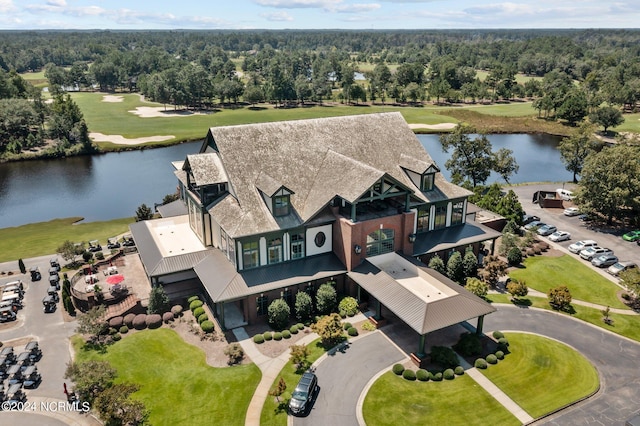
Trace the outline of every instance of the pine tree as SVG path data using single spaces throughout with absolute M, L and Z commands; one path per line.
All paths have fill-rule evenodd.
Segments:
M 18 262 L 18 265 L 21 273 L 24 274 L 26 273 L 26 268 L 24 263 L 22 259 L 20 258 Z

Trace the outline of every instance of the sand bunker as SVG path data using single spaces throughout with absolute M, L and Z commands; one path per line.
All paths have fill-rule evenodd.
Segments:
M 124 97 L 123 96 L 109 95 L 104 95 L 102 101 L 105 102 L 122 102 L 124 101 Z
M 202 115 L 207 114 L 203 112 L 191 111 L 182 109 L 178 110 L 170 109 L 165 109 L 165 107 L 136 107 L 135 110 L 128 111 L 143 118 L 162 117 L 178 117 L 183 116 Z
M 107 135 L 100 133 L 90 133 L 89 136 L 94 142 L 110 142 L 115 144 L 126 145 L 135 145 L 150 142 L 160 142 L 168 140 L 174 138 L 174 135 L 157 136 L 145 137 L 130 139 L 124 137 L 120 135 Z
M 441 123 L 433 125 L 423 124 L 409 124 L 409 127 L 413 129 L 423 128 L 437 130 L 447 130 L 455 128 L 458 125 L 455 123 Z

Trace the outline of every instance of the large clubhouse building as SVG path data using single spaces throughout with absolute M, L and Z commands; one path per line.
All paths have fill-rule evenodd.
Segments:
M 152 285 L 164 285 L 170 295 L 187 288 L 200 290 L 208 300 L 224 329 L 261 321 L 271 300 L 282 298 L 292 305 L 299 290 L 313 294 L 321 283 L 334 282 L 339 293 L 349 294 L 378 308 L 385 306 L 421 334 L 492 312 L 494 308 L 423 264 L 436 253 L 446 260 L 454 250 L 473 249 L 477 255 L 484 242 L 494 242 L 499 233 L 474 221 L 466 198 L 472 193 L 447 181 L 399 112 L 210 128 L 199 152 L 173 163 L 178 181 L 180 200 L 159 209 L 163 217 L 130 225 L 143 265 Z

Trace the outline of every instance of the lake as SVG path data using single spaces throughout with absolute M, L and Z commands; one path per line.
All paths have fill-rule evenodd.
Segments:
M 172 161 L 183 160 L 187 154 L 196 153 L 201 145 L 200 141 L 162 148 L 59 159 L 30 161 L 0 164 L 0 229 L 29 223 L 46 221 L 56 218 L 79 216 L 88 221 L 107 220 L 135 215 L 136 208 L 143 203 L 151 207 L 176 188 L 177 181 L 171 165 Z M 546 135 L 514 135 L 489 135 L 494 150 L 504 147 L 512 149 L 521 170 L 513 177 L 512 183 L 535 181 L 566 181 L 572 178 L 560 161 L 559 153 L 556 148 L 559 139 Z M 446 177 L 450 177 L 444 165 L 448 155 L 442 151 L 438 135 L 417 135 L 420 140 Z M 488 182 L 500 181 L 500 177 L 492 175 Z

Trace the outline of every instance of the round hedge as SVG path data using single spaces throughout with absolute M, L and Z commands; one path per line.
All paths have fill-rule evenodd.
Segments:
M 132 322 L 132 326 L 137 330 L 141 330 L 145 328 L 146 328 L 146 319 L 147 315 L 145 314 L 137 314 L 139 315 L 135 315 L 135 317 Z
M 291 338 L 291 332 L 288 330 L 283 330 L 282 332 L 282 336 L 284 339 L 288 339 Z
M 192 296 L 187 299 L 187 303 L 190 304 L 194 301 L 196 300 L 200 300 L 199 297 L 200 296 L 195 295 L 193 296 Z
M 200 325 L 201 324 L 205 321 L 210 319 L 206 313 L 204 313 L 197 317 L 197 320 Z
M 171 307 L 171 312 L 176 318 L 180 316 L 181 315 L 183 311 L 183 307 L 180 305 L 175 305 Z
M 269 341 L 273 339 L 273 336 L 271 332 L 265 332 L 264 334 L 263 332 L 263 336 L 265 340 L 265 341 Z
M 454 373 L 457 375 L 464 375 L 464 368 L 462 366 L 458 366 L 454 369 Z
M 492 334 L 495 339 L 499 339 L 504 337 L 504 334 L 500 331 L 494 331 L 493 334 Z
M 124 326 L 125 324 L 128 328 L 132 328 L 133 321 L 136 316 L 136 314 L 130 313 L 124 316 Z
M 189 308 L 192 312 L 196 309 L 203 306 L 205 304 L 200 300 L 195 300 L 191 302 L 190 301 Z
M 166 312 L 162 314 L 162 318 L 163 322 L 168 323 L 174 320 L 174 314 L 171 312 Z
M 117 316 L 112 318 L 109 320 L 109 326 L 112 327 L 117 328 L 121 327 L 124 323 L 124 318 L 121 316 Z
M 446 369 L 443 373 L 443 378 L 446 380 L 451 380 L 455 378 L 455 375 L 454 370 L 449 368 L 450 369 Z
M 146 324 L 150 329 L 154 329 L 159 328 L 162 324 L 162 316 L 159 314 L 151 314 L 146 316 Z
M 117 341 L 121 340 L 122 336 L 118 333 L 117 333 L 113 335 L 112 336 L 113 341 Z
M 492 364 L 497 364 L 498 360 L 496 356 L 497 355 L 492 354 L 488 354 L 486 358 L 487 363 Z
M 118 330 L 112 327 L 111 326 L 108 330 L 108 334 L 113 335 L 115 335 L 118 331 Z
M 343 323 L 343 329 L 346 330 L 347 330 L 352 327 L 352 324 L 348 322 L 344 322 L 346 323 Z
M 259 344 L 265 343 L 264 342 L 265 340 L 263 335 L 261 334 L 256 334 L 253 338 L 254 343 Z
M 504 359 L 504 352 L 502 351 L 497 351 L 495 354 L 496 358 L 500 360 Z
M 484 359 L 480 358 L 478 360 L 477 358 L 474 364 L 475 367 L 481 369 L 486 369 L 487 367 L 487 363 Z
M 348 335 L 353 337 L 358 335 L 358 332 L 356 328 L 354 327 L 350 327 L 347 331 Z
M 443 377 L 443 376 L 442 372 L 437 372 L 437 373 L 433 375 L 433 379 L 431 380 L 438 381 L 442 381 Z
M 401 364 L 395 364 L 392 368 L 392 372 L 393 370 L 394 374 L 399 375 L 403 374 L 403 373 L 405 369 L 403 365 Z
M 128 333 L 129 329 L 126 325 L 122 325 L 119 329 L 119 333 L 124 334 Z
M 201 325 L 202 330 L 206 333 L 210 333 L 214 331 L 214 324 L 212 321 L 206 320 L 208 321 L 204 321 Z
M 428 381 L 429 379 L 429 373 L 428 371 L 423 369 L 420 369 L 416 371 L 416 378 L 420 381 Z
M 282 339 L 282 333 L 280 332 L 275 332 L 273 335 L 273 339 L 277 341 L 283 340 Z
M 297 327 L 297 326 L 293 325 L 295 326 L 290 327 L 289 331 L 290 331 L 291 334 L 297 334 L 299 331 Z
M 192 311 L 195 318 L 199 318 L 199 316 L 205 313 L 205 311 L 203 307 L 202 306 L 196 308 Z
M 296 326 L 300 331 L 304 329 L 305 327 L 306 326 L 302 323 L 297 323 Z
M 405 369 L 402 374 L 403 378 L 407 380 L 414 381 L 416 380 L 416 374 L 413 370 Z

